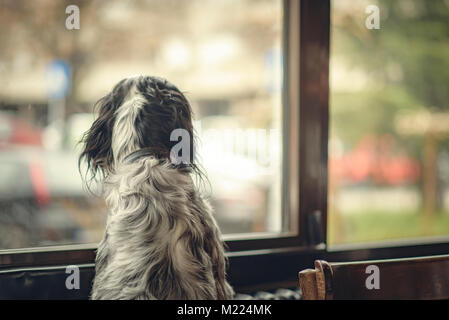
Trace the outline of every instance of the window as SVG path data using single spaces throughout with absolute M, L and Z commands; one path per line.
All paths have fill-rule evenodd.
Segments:
M 331 34 L 330 79 L 329 204 L 329 244 L 342 244 L 449 235 L 449 96 L 447 88 L 449 64 L 448 46 L 449 40 L 449 5 L 447 1 L 409 1 L 333 1 Z M 369 4 L 379 6 L 380 29 L 368 29 L 364 24 L 369 15 L 364 11 Z
M 80 28 L 71 30 L 66 27 L 66 3 L 41 1 L 6 1 L 1 4 L 0 99 L 0 249 L 97 242 L 102 238 L 107 211 L 101 198 L 89 196 L 83 188 L 76 161 L 81 147 L 77 143 L 93 121 L 92 105 L 122 78 L 136 74 L 158 75 L 166 78 L 185 92 L 192 105 L 196 118 L 195 127 L 200 139 L 200 160 L 207 173 L 211 186 L 209 191 L 216 218 L 224 234 L 251 234 L 260 233 L 277 235 L 289 230 L 282 198 L 285 185 L 283 174 L 284 159 L 283 62 L 284 41 L 283 2 L 279 0 L 218 1 L 214 0 L 188 1 L 133 0 L 129 1 L 90 1 L 77 4 L 80 11 Z
M 425 144 L 422 136 L 403 133 L 410 119 L 408 112 L 427 111 L 427 119 L 443 112 L 426 107 L 432 100 L 420 97 L 421 103 L 417 106 L 413 96 L 429 90 L 427 84 L 413 92 L 408 86 L 408 82 L 421 77 L 406 76 L 405 72 L 426 75 L 427 82 L 434 83 L 435 90 L 446 83 L 445 68 L 438 66 L 446 60 L 444 36 L 448 33 L 446 1 L 436 1 L 434 5 L 423 1 L 360 2 L 317 0 L 215 1 L 200 2 L 214 12 L 221 10 L 228 19 L 236 19 L 242 14 L 244 23 L 255 23 L 240 33 L 249 38 L 260 36 L 271 53 L 254 55 L 254 60 L 264 61 L 257 66 L 278 75 L 271 88 L 261 81 L 250 98 L 239 91 L 230 102 L 220 92 L 200 97 L 194 95 L 197 85 L 174 75 L 167 77 L 185 90 L 194 106 L 199 119 L 206 119 L 205 125 L 196 123 L 203 133 L 215 126 L 226 129 L 279 129 L 279 144 L 270 146 L 280 150 L 277 168 L 271 178 L 280 185 L 272 185 L 273 195 L 257 198 L 263 202 L 272 199 L 270 208 L 258 211 L 262 218 L 251 227 L 238 225 L 240 234 L 226 235 L 230 261 L 229 277 L 238 292 L 262 289 L 296 286 L 298 270 L 313 267 L 313 260 L 342 261 L 396 258 L 448 253 L 449 245 L 448 237 L 424 239 L 418 230 L 422 225 L 417 222 L 422 214 L 419 191 L 422 175 L 422 154 L 417 150 Z M 113 65 L 123 70 L 133 68 L 140 74 L 144 69 L 132 65 L 131 61 L 152 60 L 154 51 L 123 50 L 115 45 L 117 37 L 128 38 L 127 27 L 123 22 L 129 20 L 127 7 L 115 2 L 116 9 L 100 10 L 101 2 L 92 1 L 85 10 L 93 10 L 82 21 L 107 20 L 98 32 L 107 34 L 109 40 L 94 39 L 95 33 L 86 35 L 81 48 L 95 48 L 100 47 L 121 59 L 129 59 L 128 63 Z M 0 251 L 0 269 L 28 266 L 83 264 L 94 263 L 95 244 Z M 29 181 L 26 158 L 14 150 L 7 154 L 2 141 L 0 174 L 15 184 L 1 182 L 0 190 L 7 200 L 18 191 L 39 194 L 40 201 L 48 201 L 47 193 Z M 355 169 L 341 163 L 364 152 L 355 153 L 365 133 L 371 133 L 370 154 L 379 155 L 383 167 L 394 166 L 394 177 L 383 175 L 380 181 L 365 173 L 364 180 L 356 180 L 341 169 Z M 159 17 L 179 12 L 167 25 L 179 32 L 179 26 L 200 1 L 136 1 L 131 3 L 152 6 L 143 20 L 145 24 L 159 16 L 158 23 L 166 23 Z M 48 101 L 43 98 L 29 107 L 27 103 L 18 104 L 1 92 L 1 111 L 17 114 L 20 120 L 36 117 L 41 119 L 36 126 L 44 127 L 48 117 L 46 113 Z M 83 208 L 62 196 L 51 211 L 61 227 L 67 224 L 69 213 L 61 214 L 63 208 L 75 209 L 79 213 L 104 211 L 101 202 L 88 198 L 82 193 L 80 197 Z M 29 45 L 18 40 L 23 22 L 14 22 L 17 14 L 26 14 L 34 4 L 12 1 L 6 7 L 16 15 L 0 11 L 0 23 L 10 23 L 17 37 L 10 37 L 3 27 L 0 34 L 17 46 Z M 81 113 L 91 111 L 91 104 L 98 96 L 92 93 L 96 82 L 89 82 L 82 89 L 91 96 L 76 107 L 80 117 L 67 124 L 80 132 L 89 125 L 92 118 Z M 0 135 L 32 143 L 41 143 L 31 125 L 20 124 L 25 136 L 11 135 L 11 121 L 0 118 Z M 384 196 L 383 189 L 396 200 L 404 196 L 409 200 L 406 205 L 417 212 L 407 212 L 404 221 L 391 202 L 376 202 L 381 211 L 371 211 L 373 195 L 378 199 Z M 14 55 L 13 45 L 1 45 L 2 61 L 17 61 L 0 64 L 0 68 L 20 68 L 27 60 Z M 380 7 L 380 30 L 367 30 L 365 26 L 366 8 L 370 3 Z M 104 68 L 94 72 L 91 65 L 86 64 L 83 71 L 91 77 L 100 74 L 104 75 L 104 93 L 123 75 L 115 77 Z M 86 214 L 79 221 L 99 227 L 89 235 L 94 243 L 101 237 L 104 222 L 91 220 L 95 217 L 105 217 L 105 213 Z M 253 107 L 271 111 L 270 120 L 259 126 L 230 121 L 229 116 L 254 121 L 260 121 Z M 181 37 L 170 45 L 178 55 L 169 54 L 163 59 L 192 59 L 193 55 L 182 48 L 187 38 Z M 25 99 L 39 82 L 23 77 L 18 88 L 23 94 L 15 96 Z M 9 203 L 28 227 L 27 201 Z M 159 32 L 142 27 L 134 31 L 137 49 L 145 42 L 148 31 L 157 36 Z M 190 31 L 193 44 L 201 40 L 198 33 L 209 27 L 200 23 L 206 15 L 202 14 L 195 21 L 199 27 Z M 436 211 L 433 230 L 443 228 L 442 232 L 431 232 L 426 235 L 448 234 Z M 87 233 L 68 232 L 72 244 L 86 241 Z M 270 10 L 271 24 L 260 32 L 266 11 Z M 408 233 L 399 234 L 393 225 L 404 222 L 413 228 L 401 228 Z M 53 26 L 36 45 L 35 51 L 48 40 Z M 418 22 L 427 26 L 409 23 L 410 15 L 419 14 Z M 386 56 L 394 63 L 392 67 L 380 59 L 376 61 L 377 55 Z M 407 46 L 423 44 L 413 50 L 404 49 L 402 42 L 408 39 Z M 347 196 L 354 198 L 358 208 L 347 206 Z M 382 152 L 373 150 L 373 141 L 382 142 Z M 447 105 L 448 97 L 438 89 L 440 100 Z M 422 59 L 424 55 L 426 63 L 412 64 L 412 58 Z M 2 76 L 0 90 L 5 90 L 7 77 Z M 252 110 L 250 114 L 240 114 L 243 105 Z M 438 150 L 442 150 L 447 141 L 438 139 Z M 377 243 L 377 240 L 407 239 L 402 241 Z M 386 223 L 381 228 L 375 223 L 382 217 Z M 113 11 L 103 19 L 97 15 L 109 10 Z M 430 193 L 440 203 L 442 193 Z M 76 61 L 82 61 L 82 52 L 75 52 Z M 34 176 L 40 178 L 41 172 L 34 165 Z M 435 21 L 426 20 L 427 8 Z M 430 37 L 425 30 L 431 26 L 435 29 Z M 94 62 L 109 62 L 100 55 Z M 2 212 L 10 212 L 2 201 Z M 434 162 L 441 168 L 445 159 Z M 254 61 L 240 68 L 253 67 Z M 52 55 L 44 61 L 50 62 L 56 57 Z M 371 47 L 366 37 L 378 46 Z M 68 171 L 67 166 L 59 166 L 60 170 Z M 41 12 L 34 19 L 44 19 Z M 214 16 L 211 24 L 222 18 Z M 409 169 L 404 181 L 404 167 Z M 236 9 L 229 14 L 231 3 Z M 230 107 L 235 101 L 240 108 Z M 386 32 L 387 26 L 393 30 L 391 34 Z M 47 236 L 57 238 L 51 231 Z M 428 75 L 432 71 L 440 77 Z M 429 46 L 435 50 L 425 52 Z M 208 48 L 221 49 L 219 45 Z M 138 14 L 145 11 L 139 7 Z M 59 50 L 68 50 L 64 45 Z M 77 171 L 72 176 L 78 179 Z M 7 245 L 11 248 L 21 245 Z

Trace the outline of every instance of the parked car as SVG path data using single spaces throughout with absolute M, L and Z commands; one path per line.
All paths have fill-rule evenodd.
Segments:
M 0 151 L 0 210 L 0 248 L 11 248 L 35 246 L 50 244 L 61 244 L 83 242 L 97 242 L 101 237 L 101 232 L 104 227 L 105 209 L 102 200 L 88 195 L 83 188 L 82 183 L 77 167 L 77 158 L 74 153 L 65 151 L 49 151 L 41 148 L 18 146 L 11 147 Z

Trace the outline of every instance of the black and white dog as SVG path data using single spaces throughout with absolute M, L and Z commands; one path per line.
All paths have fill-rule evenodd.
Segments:
M 226 278 L 226 263 L 225 252 L 220 232 L 213 217 L 211 208 L 194 183 L 192 177 L 202 173 L 193 162 L 194 142 L 190 143 L 192 160 L 189 164 L 175 164 L 170 159 L 171 148 L 178 142 L 169 138 L 174 129 L 184 129 L 193 137 L 192 114 L 190 104 L 180 90 L 164 79 L 146 76 L 141 76 L 121 80 L 110 93 L 97 102 L 98 117 L 83 138 L 84 149 L 80 156 L 80 163 L 87 162 L 87 172 L 94 176 L 100 175 L 105 199 L 109 212 L 104 237 L 98 247 L 96 258 L 96 271 L 91 299 L 232 299 L 234 293 Z

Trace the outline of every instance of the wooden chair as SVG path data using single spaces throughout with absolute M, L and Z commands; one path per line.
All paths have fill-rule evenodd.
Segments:
M 303 299 L 309 300 L 354 299 L 410 299 L 414 300 L 423 299 L 449 299 L 449 255 L 401 259 L 364 261 L 340 263 L 331 263 L 321 260 L 315 260 L 315 270 L 307 269 L 299 272 L 299 278 Z M 376 284 L 376 276 L 378 281 Z

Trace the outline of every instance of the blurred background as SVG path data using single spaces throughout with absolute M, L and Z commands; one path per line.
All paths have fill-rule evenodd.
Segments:
M 111 90 L 114 84 L 125 77 L 140 74 L 164 77 L 181 89 L 190 101 L 195 113 L 195 128 L 200 138 L 200 158 L 211 183 L 210 196 L 222 233 L 280 232 L 282 224 L 280 196 L 282 140 L 281 120 L 282 38 L 282 0 L 158 0 L 100 1 L 0 0 L 0 249 L 62 244 L 98 242 L 103 234 L 107 212 L 102 199 L 88 194 L 83 188 L 77 165 L 80 147 L 77 143 L 95 118 L 92 109 L 94 103 Z M 66 8 L 76 4 L 80 10 L 80 30 L 66 29 Z
M 200 138 L 200 159 L 212 184 L 210 194 L 218 223 L 225 234 L 263 232 L 278 233 L 282 231 L 281 197 L 282 173 L 282 53 L 283 17 L 282 0 L 156 0 L 100 1 L 0 0 L 0 249 L 62 244 L 97 242 L 102 238 L 107 211 L 101 198 L 89 195 L 83 188 L 76 164 L 80 148 L 77 143 L 94 119 L 93 104 L 123 78 L 138 74 L 154 75 L 166 78 L 184 91 L 195 112 L 195 128 Z M 328 243 L 342 244 L 449 235 L 449 0 L 371 0 L 336 0 L 331 2 Z M 67 5 L 77 5 L 80 10 L 80 30 L 66 30 Z M 367 29 L 365 8 L 376 4 L 380 10 L 380 29 Z
M 328 240 L 330 244 L 338 244 L 446 235 L 449 233 L 449 0 L 426 0 L 365 1 L 337 0 L 331 2 L 330 117 L 329 163 L 329 211 Z M 364 12 L 367 5 L 377 5 L 380 10 L 380 29 L 366 29 L 365 21 L 369 14 Z

